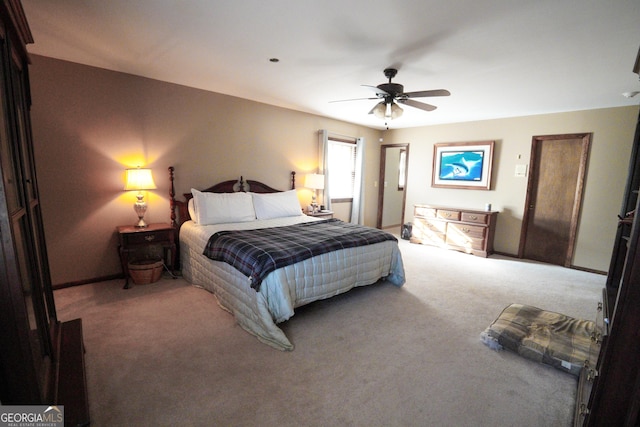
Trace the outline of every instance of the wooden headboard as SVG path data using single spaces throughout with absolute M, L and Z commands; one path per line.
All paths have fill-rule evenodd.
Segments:
M 244 180 L 242 176 L 237 180 L 229 180 L 218 183 L 201 191 L 203 192 L 222 193 L 246 192 L 263 193 L 273 193 L 282 191 L 273 188 L 261 182 L 253 180 Z M 182 223 L 190 219 L 188 208 L 188 202 L 192 197 L 192 193 L 183 193 L 184 200 L 176 200 L 175 196 L 174 177 L 175 167 L 169 166 L 170 192 L 170 211 L 171 225 L 178 230 Z M 295 171 L 291 171 L 290 176 L 291 189 L 295 189 Z

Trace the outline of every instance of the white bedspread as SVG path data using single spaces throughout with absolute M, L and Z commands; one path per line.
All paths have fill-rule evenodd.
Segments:
M 282 322 L 293 316 L 295 308 L 314 301 L 331 297 L 356 287 L 372 284 L 383 278 L 400 287 L 405 281 L 402 258 L 396 241 L 390 241 L 349 249 L 345 249 L 314 257 L 302 262 L 279 269 L 269 274 L 262 283 L 259 293 L 250 287 L 250 279 L 228 264 L 211 260 L 202 254 L 210 236 L 218 231 L 284 226 L 318 219 L 307 216 L 297 216 L 276 219 L 237 223 L 200 226 L 191 221 L 184 222 L 180 230 L 180 248 L 182 272 L 186 280 L 213 293 L 222 307 L 232 313 L 240 326 L 257 337 L 261 341 L 281 350 L 292 350 L 293 346 L 276 323 Z

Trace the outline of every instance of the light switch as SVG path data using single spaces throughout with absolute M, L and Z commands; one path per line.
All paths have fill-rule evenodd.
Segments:
M 526 177 L 527 173 L 527 165 L 525 164 L 517 164 L 515 168 L 515 176 L 518 177 Z

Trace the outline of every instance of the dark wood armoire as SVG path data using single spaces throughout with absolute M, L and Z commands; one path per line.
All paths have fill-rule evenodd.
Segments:
M 0 181 L 0 401 L 2 405 L 16 405 L 35 404 L 65 406 L 65 425 L 86 425 L 89 421 L 88 405 L 84 367 L 84 354 L 81 319 L 60 323 L 57 318 L 49 270 L 34 158 L 30 117 L 31 102 L 28 72 L 29 61 L 26 46 L 33 41 L 20 0 L 0 0 L 0 170 L 2 177 Z
M 619 217 L 619 225 L 615 241 L 605 289 L 603 293 L 603 304 L 604 331 L 600 344 L 600 350 L 595 367 L 589 369 L 590 393 L 584 397 L 582 405 L 578 402 L 575 424 L 587 426 L 640 426 L 640 222 L 639 218 L 640 210 L 640 115 L 639 115 L 635 133 L 629 168 L 628 178 Z

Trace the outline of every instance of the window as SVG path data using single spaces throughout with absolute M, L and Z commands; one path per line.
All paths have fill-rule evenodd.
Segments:
M 406 154 L 406 149 L 401 149 L 399 153 L 398 176 L 398 191 L 403 191 L 405 186 Z
M 344 142 L 329 138 L 328 143 L 328 157 L 329 183 L 331 191 L 331 201 L 352 201 L 354 193 L 354 185 L 356 169 L 356 144 L 352 143 Z
M 362 224 L 364 220 L 363 209 L 363 182 L 362 178 L 363 172 L 365 143 L 364 138 L 329 136 L 328 130 L 319 130 L 319 170 L 325 174 L 325 188 L 323 192 L 323 199 L 330 210 L 333 203 L 351 204 L 351 210 L 348 222 Z

